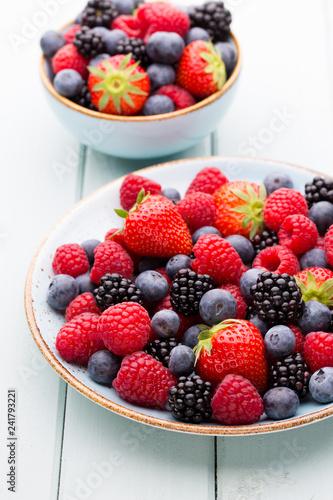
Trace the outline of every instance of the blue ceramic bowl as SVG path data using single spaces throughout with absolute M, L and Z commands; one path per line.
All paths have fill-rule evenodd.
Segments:
M 235 69 L 221 90 L 192 106 L 185 109 L 161 115 L 128 117 L 112 115 L 86 109 L 61 96 L 52 85 L 52 78 L 49 63 L 43 55 L 40 63 L 41 76 L 49 103 L 56 116 L 71 133 L 82 143 L 96 150 L 110 155 L 127 158 L 149 158 L 176 153 L 190 147 L 215 130 L 219 122 L 226 112 L 234 96 L 236 88 L 235 84 L 239 75 L 241 66 L 241 53 L 237 39 L 231 34 L 232 41 L 236 47 L 238 56 Z

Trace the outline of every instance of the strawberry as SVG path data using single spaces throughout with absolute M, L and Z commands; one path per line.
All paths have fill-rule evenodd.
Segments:
M 214 224 L 224 237 L 234 234 L 239 234 L 243 236 L 253 238 L 261 228 L 263 224 L 263 211 L 266 200 L 266 193 L 265 186 L 243 181 L 234 181 L 223 184 L 213 195 L 217 212 Z
M 296 283 L 300 287 L 302 294 L 302 299 L 306 302 L 310 300 L 316 300 L 328 306 L 333 306 L 333 271 L 324 268 L 316 267 L 312 267 L 299 272 L 295 275 Z
M 265 349 L 263 339 L 257 327 L 248 321 L 242 320 L 230 319 L 222 322 L 208 330 L 201 332 L 199 336 L 199 344 L 195 347 L 196 359 L 196 373 L 204 380 L 216 385 L 228 374 L 232 373 L 240 375 L 248 379 L 256 388 L 260 392 L 265 389 L 267 382 L 267 365 L 265 357 Z
M 219 51 L 215 48 L 211 42 L 207 42 L 200 40 L 196 40 L 186 46 L 178 64 L 176 74 L 176 83 L 190 92 L 195 98 L 202 99 L 209 96 L 215 92 L 221 89 L 226 81 L 227 77 L 225 65 L 221 58 Z
M 88 86 L 91 96 L 91 100 L 94 105 L 100 111 L 109 114 L 124 115 L 128 116 L 136 114 L 141 110 L 149 94 L 150 88 L 150 83 L 148 75 L 131 57 L 130 53 L 126 55 L 119 54 L 102 61 L 95 67 L 88 66 L 90 73 L 88 80 Z
M 188 227 L 174 204 L 160 195 L 145 196 L 144 190 L 140 190 L 136 205 L 128 212 L 121 210 L 115 210 L 118 215 L 126 219 L 123 227 L 124 241 L 129 249 L 139 255 L 147 256 L 166 257 L 171 257 L 177 254 L 183 254 L 190 255 L 192 248 L 192 239 Z

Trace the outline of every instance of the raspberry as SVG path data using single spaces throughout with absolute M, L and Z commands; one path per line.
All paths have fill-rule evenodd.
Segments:
M 78 296 L 72 301 L 71 301 L 66 310 L 65 318 L 67 322 L 71 321 L 75 317 L 81 314 L 86 313 L 92 313 L 100 315 L 101 311 L 96 304 L 93 295 L 89 291 Z
M 195 104 L 196 100 L 192 94 L 187 90 L 180 86 L 176 84 L 167 84 L 169 85 L 164 85 L 154 92 L 153 95 L 164 95 L 170 98 L 174 102 L 176 111 L 186 108 Z
M 195 192 L 184 197 L 176 206 L 189 228 L 193 232 L 204 226 L 212 226 L 214 222 L 216 212 L 213 198 L 210 194 Z
M 219 236 L 214 234 L 215 235 L 202 235 L 193 248 L 193 251 L 196 258 L 192 262 L 192 269 L 197 273 L 210 275 L 217 284 L 236 283 L 239 278 L 243 264 L 237 253 L 229 242 Z
M 282 223 L 278 232 L 279 244 L 288 248 L 298 255 L 306 252 L 315 247 L 319 235 L 315 224 L 305 216 L 300 214 L 295 214 L 287 217 Z
M 333 367 L 333 334 L 321 331 L 315 331 L 317 332 L 312 332 L 306 335 L 304 345 L 304 356 L 305 360 L 310 367 L 313 373 L 321 368 L 328 367 Z
M 106 233 L 105 237 L 105 241 L 113 241 L 121 245 L 131 258 L 133 262 L 135 268 L 137 267 L 142 257 L 138 255 L 129 249 L 126 244 L 124 240 L 124 237 L 123 232 L 119 233 L 114 236 L 113 235 L 121 229 L 117 228 L 112 228 Z
M 280 188 L 272 193 L 268 198 L 263 213 L 264 217 L 264 221 L 268 228 L 276 232 L 279 230 L 282 223 L 289 215 L 300 214 L 307 216 L 308 212 L 307 203 L 303 195 L 294 189 Z
M 186 317 L 179 313 L 177 313 L 180 320 L 180 324 L 179 328 L 175 337 L 177 340 L 181 340 L 181 339 L 184 334 L 189 328 L 195 324 L 200 322 L 198 316 L 194 316 Z M 164 309 L 174 310 L 171 304 L 171 298 L 169 294 L 157 305 L 155 312 L 158 312 Z M 149 340 L 153 340 L 158 337 L 154 333 Z
M 69 362 L 76 362 L 86 364 L 92 354 L 105 348 L 104 344 L 99 335 L 98 330 L 99 315 L 88 312 L 75 317 L 61 328 L 57 335 L 55 346 L 62 358 Z
M 158 408 L 164 409 L 168 396 L 168 392 L 169 388 L 176 384 L 176 379 L 168 369 L 150 355 L 140 351 L 125 357 L 116 378 L 113 382 L 113 386 L 117 392 L 125 401 L 147 407 Z
M 146 194 L 157 195 L 161 194 L 161 185 L 151 180 L 144 177 L 132 174 L 128 174 L 125 178 L 120 188 L 120 201 L 121 205 L 124 210 L 129 211 L 135 204 L 137 200 L 137 196 L 141 189 L 144 189 Z
M 261 398 L 258 392 L 249 380 L 239 375 L 229 374 L 223 380 L 217 388 L 211 402 L 213 413 L 213 417 L 224 425 L 240 425 L 251 424 L 258 421 L 264 410 L 263 403 Z
M 303 353 L 303 350 L 305 337 L 302 332 L 300 328 L 297 325 L 291 324 L 286 325 L 292 330 L 295 336 L 296 342 L 296 344 L 293 352 L 292 353 L 292 354 L 299 353 Z
M 102 277 L 106 274 L 118 273 L 128 279 L 130 279 L 133 273 L 133 261 L 126 251 L 117 243 L 110 240 L 107 240 L 96 247 L 94 252 L 95 256 L 94 265 L 90 273 L 90 278 L 93 283 L 99 284 Z
M 53 270 L 56 275 L 61 274 L 66 274 L 71 276 L 75 278 L 76 277 L 89 271 L 89 262 L 87 256 L 85 252 L 81 246 L 77 244 L 65 244 L 57 248 L 52 263 Z
M 141 4 L 137 10 L 137 18 L 142 26 L 142 34 L 141 38 L 143 38 L 146 44 L 152 34 L 159 31 L 178 33 L 183 39 L 190 26 L 190 20 L 188 15 L 182 10 L 172 5 L 162 2 L 153 2 L 151 3 L 147 3 Z
M 118 15 L 113 21 L 111 25 L 112 30 L 116 29 L 120 29 L 126 33 L 128 37 L 132 37 L 141 38 L 142 36 L 142 29 L 141 22 L 135 17 L 131 15 Z
M 147 344 L 150 332 L 150 319 L 147 311 L 141 305 L 134 302 L 124 302 L 110 307 L 101 315 L 98 327 L 99 334 L 103 340 L 106 347 L 115 354 L 122 356 L 141 350 Z
M 229 182 L 226 176 L 216 167 L 206 167 L 200 171 L 193 180 L 190 185 L 186 192 L 186 196 L 194 192 L 202 192 L 207 193 L 212 195 L 215 191 L 225 183 Z
M 319 236 L 316 242 L 315 248 L 321 249 L 324 250 L 325 248 L 325 237 L 321 236 Z
M 73 69 L 77 71 L 82 77 L 85 81 L 88 77 L 89 73 L 87 68 L 88 62 L 81 54 L 79 54 L 75 46 L 71 43 L 65 45 L 58 50 L 52 60 L 52 65 L 54 73 L 56 74 L 64 69 Z
M 222 285 L 218 287 L 218 288 L 226 291 L 232 294 L 235 299 L 237 303 L 237 314 L 235 318 L 238 319 L 245 319 L 246 317 L 246 313 L 247 305 L 242 294 L 240 289 L 238 285 L 232 284 L 225 284 L 227 285 Z
M 333 224 L 328 230 L 325 236 L 324 244 L 324 248 L 326 253 L 326 258 L 328 263 L 332 268 L 333 266 Z
M 74 39 L 77 32 L 80 31 L 81 31 L 82 27 L 80 24 L 75 24 L 71 26 L 63 33 L 63 35 L 67 44 L 68 44 L 72 43 Z
M 285 273 L 291 275 L 293 275 L 300 271 L 300 266 L 297 258 L 293 252 L 287 248 L 283 246 L 279 245 L 274 245 L 276 246 L 266 248 L 260 252 L 255 258 L 252 265 L 253 268 L 258 268 L 274 273 L 281 274 Z

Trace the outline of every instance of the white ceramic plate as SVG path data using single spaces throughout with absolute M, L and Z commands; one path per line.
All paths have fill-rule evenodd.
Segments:
M 309 399 L 301 404 L 295 417 L 277 422 L 262 418 L 260 422 L 249 426 L 225 426 L 209 423 L 198 425 L 184 424 L 174 420 L 169 412 L 142 408 L 125 402 L 116 393 L 114 389 L 99 385 L 90 378 L 86 369 L 68 363 L 61 359 L 55 348 L 55 340 L 57 333 L 64 322 L 64 317 L 50 308 L 46 302 L 46 293 L 53 273 L 51 264 L 55 250 L 61 245 L 67 243 L 82 243 L 85 239 L 95 238 L 102 240 L 109 229 L 120 225 L 120 220 L 113 209 L 120 207 L 119 190 L 123 177 L 103 187 L 77 204 L 51 231 L 42 244 L 34 258 L 27 278 L 25 300 L 26 312 L 30 328 L 36 343 L 47 360 L 63 379 L 83 394 L 99 404 L 126 417 L 156 426 L 172 430 L 198 434 L 219 435 L 242 435 L 278 431 L 306 424 L 330 416 L 333 412 L 333 404 L 321 405 Z M 260 184 L 268 172 L 278 170 L 286 172 L 292 177 L 296 189 L 304 193 L 304 184 L 313 179 L 317 172 L 283 163 L 256 159 L 216 157 L 209 157 L 172 162 L 150 167 L 137 172 L 158 182 L 164 187 L 175 187 L 184 195 L 188 186 L 198 171 L 207 166 L 215 166 L 221 169 L 230 180 L 242 179 L 255 182 Z

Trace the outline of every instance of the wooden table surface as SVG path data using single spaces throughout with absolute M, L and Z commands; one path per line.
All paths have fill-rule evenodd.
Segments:
M 66 384 L 43 359 L 31 336 L 24 313 L 23 294 L 26 275 L 33 255 L 50 228 L 82 197 L 115 178 L 142 167 L 176 158 L 215 155 L 242 155 L 283 160 L 331 174 L 333 161 L 332 85 L 333 67 L 333 8 L 329 0 L 230 0 L 226 3 L 233 13 L 233 30 L 238 37 L 243 51 L 244 61 L 236 98 L 214 134 L 192 148 L 172 157 L 144 161 L 124 160 L 110 157 L 88 150 L 85 161 L 80 163 L 80 145 L 54 117 L 45 100 L 39 78 L 39 39 L 44 30 L 57 28 L 76 15 L 84 7 L 80 0 L 16 0 L 14 9 L 8 1 L 3 7 L 1 100 L 2 180 L 0 184 L 1 328 L 0 466 L 1 470 L 0 499 L 41 500 L 118 499 L 140 500 L 169 499 L 214 500 L 328 500 L 332 498 L 333 422 L 331 418 L 297 429 L 261 436 L 219 438 L 187 435 L 149 427 L 114 414 L 87 399 Z M 8 492 L 7 403 L 7 389 L 15 389 L 17 396 L 17 466 L 16 493 Z M 280 127 L 274 127 L 275 117 L 280 117 Z

